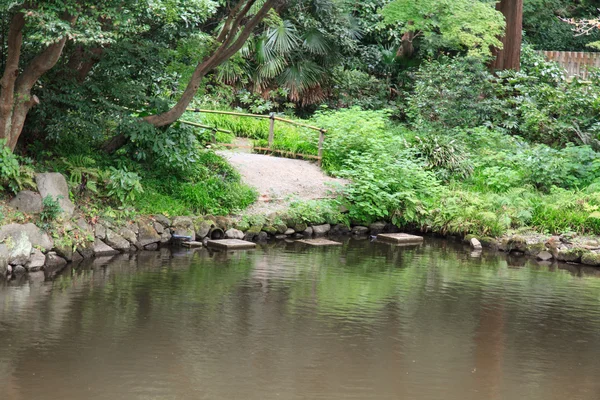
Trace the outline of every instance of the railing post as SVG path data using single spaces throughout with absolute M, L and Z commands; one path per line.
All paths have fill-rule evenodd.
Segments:
M 320 168 L 322 164 L 323 150 L 323 145 L 325 137 L 325 131 L 324 129 L 320 129 L 319 141 L 318 146 L 318 165 Z
M 213 144 L 216 144 L 217 143 L 216 136 L 217 130 L 213 128 L 211 131 L 212 132 L 211 136 L 211 140 Z
M 275 113 L 271 112 L 269 117 L 270 119 L 269 135 L 268 142 L 269 149 L 272 150 L 273 145 L 274 141 L 274 133 L 275 117 Z

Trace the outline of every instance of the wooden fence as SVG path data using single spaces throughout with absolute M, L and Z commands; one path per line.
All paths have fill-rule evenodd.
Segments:
M 274 152 L 281 154 L 295 156 L 299 156 L 303 158 L 316 159 L 319 166 L 321 166 L 323 155 L 323 147 L 326 130 L 324 129 L 284 118 L 278 117 L 273 113 L 269 115 L 263 115 L 225 111 L 197 109 L 187 109 L 188 112 L 207 113 L 264 119 L 270 119 L 268 141 L 268 147 L 243 146 L 228 144 L 220 144 L 227 147 L 248 147 L 254 150 L 265 151 L 273 153 Z M 308 154 L 296 153 L 281 150 L 273 148 L 274 141 L 275 125 L 276 120 L 277 121 L 309 129 L 319 132 L 318 149 L 318 156 Z M 216 143 L 215 132 L 234 133 L 230 131 L 190 121 L 179 120 L 182 123 L 213 131 L 213 142 Z
M 586 80 L 588 74 L 588 67 L 593 67 L 600 68 L 600 53 L 586 52 L 554 51 L 541 51 L 547 60 L 556 62 L 567 71 L 568 78 L 576 76 Z

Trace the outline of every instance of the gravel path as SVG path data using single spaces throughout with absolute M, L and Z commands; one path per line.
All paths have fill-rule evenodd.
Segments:
M 262 213 L 266 214 L 286 208 L 292 200 L 308 200 L 335 197 L 335 193 L 347 181 L 326 176 L 317 165 L 308 161 L 276 157 L 268 155 L 253 154 L 237 150 L 230 150 L 216 152 L 227 159 L 234 168 L 239 171 L 245 183 L 257 189 L 259 193 L 259 200 L 244 213 L 255 214 Z

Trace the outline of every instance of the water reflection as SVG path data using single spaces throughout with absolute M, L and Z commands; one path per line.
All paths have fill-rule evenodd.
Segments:
M 600 282 L 597 269 L 566 265 L 542 265 L 522 257 L 507 258 L 484 252 L 474 255 L 467 249 L 452 243 L 431 240 L 418 247 L 397 247 L 365 241 L 349 241 L 341 247 L 312 249 L 286 241 L 247 252 L 172 251 L 166 250 L 97 260 L 70 270 L 46 282 L 36 279 L 0 284 L 0 391 L 6 399 L 309 399 L 599 399 L 600 345 Z

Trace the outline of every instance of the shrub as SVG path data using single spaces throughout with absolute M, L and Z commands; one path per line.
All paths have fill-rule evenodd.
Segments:
M 143 191 L 140 177 L 137 173 L 129 171 L 125 169 L 119 169 L 112 167 L 110 167 L 106 184 L 107 195 L 119 201 L 120 204 L 124 205 L 133 203 L 136 199 Z
M 470 160 L 470 155 L 466 148 L 460 140 L 448 136 L 436 135 L 423 135 L 419 136 L 415 136 L 412 147 L 417 157 L 424 161 L 426 167 L 435 172 L 438 177 L 443 180 L 448 180 L 452 177 L 459 178 L 466 178 L 470 176 L 473 171 L 473 166 Z
M 6 188 L 7 188 L 13 193 L 17 193 L 25 188 L 35 188 L 34 176 L 35 174 L 33 168 L 27 165 L 20 165 L 19 158 L 6 146 L 6 142 L 3 138 L 0 142 L 0 192 Z
M 59 203 L 60 195 L 56 199 L 49 195 L 42 199 L 42 211 L 40 214 L 40 220 L 45 223 L 49 222 L 54 221 L 58 218 L 63 211 Z

